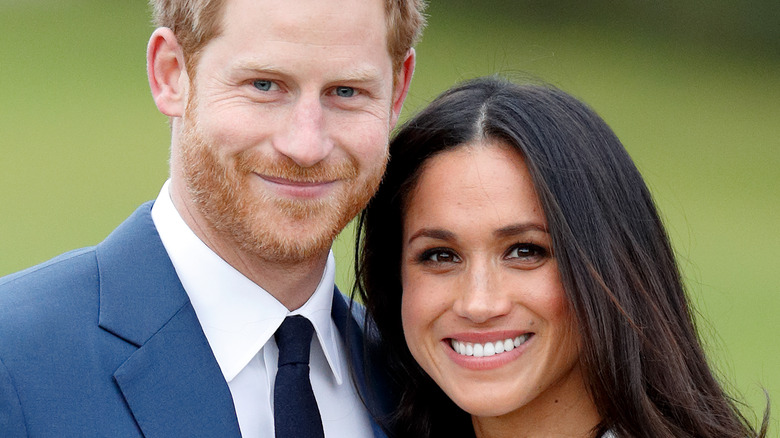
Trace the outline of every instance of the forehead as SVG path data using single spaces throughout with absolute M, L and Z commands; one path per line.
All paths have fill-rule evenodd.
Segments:
M 223 34 L 240 34 L 243 38 L 264 37 L 271 37 L 303 44 L 323 45 L 337 41 L 349 45 L 356 45 L 365 41 L 386 43 L 386 14 L 383 0 L 226 0 L 222 16 L 223 26 Z
M 227 0 L 222 16 L 222 32 L 205 46 L 197 67 L 197 76 L 218 78 L 221 84 L 239 80 L 239 76 L 255 74 L 281 76 L 299 84 L 307 83 L 318 86 L 352 80 L 374 85 L 382 90 L 373 90 L 384 96 L 393 84 L 393 65 L 388 48 L 384 5 L 383 0 Z
M 488 224 L 499 226 L 504 222 L 532 221 L 546 226 L 546 221 L 531 178 L 522 155 L 515 149 L 501 142 L 487 140 L 459 147 L 432 157 L 424 166 L 417 184 L 410 196 L 405 217 L 408 222 L 434 223 L 452 226 L 459 224 Z

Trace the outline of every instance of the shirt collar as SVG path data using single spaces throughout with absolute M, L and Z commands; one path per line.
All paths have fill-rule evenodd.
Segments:
M 152 218 L 165 248 L 184 288 L 188 295 L 211 348 L 227 382 L 231 382 L 271 338 L 287 315 L 302 315 L 311 321 L 330 367 L 338 384 L 342 384 L 342 364 L 336 337 L 337 332 L 331 317 L 331 309 L 334 290 L 335 264 L 333 253 L 329 253 L 323 276 L 314 293 L 304 305 L 291 312 L 270 294 L 227 263 L 202 242 L 186 224 L 174 206 L 169 194 L 170 179 L 164 185 L 152 208 Z

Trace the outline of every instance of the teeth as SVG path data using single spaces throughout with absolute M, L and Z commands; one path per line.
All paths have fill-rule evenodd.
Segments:
M 451 339 L 451 345 L 454 351 L 461 355 L 479 357 L 486 357 L 511 351 L 524 343 L 530 338 L 531 334 L 524 334 L 513 339 L 509 338 L 497 341 L 493 343 L 489 342 L 484 344 L 463 342 Z
M 506 352 L 513 350 L 515 347 L 514 341 L 510 339 L 507 339 L 503 342 L 504 346 L 504 351 L 508 351 Z

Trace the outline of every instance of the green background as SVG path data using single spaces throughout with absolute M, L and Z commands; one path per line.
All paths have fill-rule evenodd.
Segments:
M 418 49 L 418 65 L 404 113 L 405 118 L 456 81 L 497 72 L 513 78 L 540 77 L 589 102 L 617 132 L 646 178 L 666 219 L 693 301 L 700 314 L 699 325 L 710 356 L 733 392 L 749 403 L 748 416 L 763 412 L 762 386 L 780 404 L 780 349 L 776 340 L 780 326 L 780 176 L 780 2 L 745 0 L 698 2 L 564 2 L 435 0 L 429 9 L 430 24 Z M 169 136 L 166 118 L 156 111 L 145 79 L 145 44 L 152 29 L 145 1 L 65 0 L 0 0 L 0 275 L 14 272 L 70 249 L 97 243 L 141 203 L 155 197 L 167 175 Z M 344 289 L 351 287 L 351 230 L 337 240 L 338 284 Z M 770 436 L 780 436 L 776 414 Z

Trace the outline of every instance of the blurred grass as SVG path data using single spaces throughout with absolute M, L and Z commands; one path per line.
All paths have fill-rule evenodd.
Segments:
M 775 313 L 780 309 L 780 49 L 778 6 L 768 2 L 715 0 L 706 11 L 698 11 L 693 2 L 638 4 L 577 3 L 435 0 L 430 8 L 430 25 L 418 49 L 418 64 L 404 116 L 412 113 L 456 81 L 496 72 L 515 78 L 540 77 L 589 102 L 617 132 L 645 176 L 666 219 L 694 302 L 700 311 L 702 335 L 717 366 L 756 413 L 763 411 L 762 385 L 778 404 L 780 397 L 780 353 L 773 338 L 780 329 Z M 145 74 L 145 45 L 151 30 L 145 2 L 104 2 L 96 0 L 0 0 L 0 276 L 34 264 L 67 250 L 99 242 L 141 202 L 155 197 L 167 174 L 169 135 L 166 119 L 157 112 L 148 91 Z M 348 229 L 335 244 L 340 288 L 351 288 L 352 240 Z M 776 414 L 771 436 L 780 436 Z
M 35 0 L 28 2 L 0 3 L 0 125 L 2 154 L 0 160 L 0 239 L 4 248 L 0 257 L 0 273 L 7 273 L 43 260 L 68 249 L 95 243 L 109 232 L 141 202 L 152 197 L 167 173 L 168 130 L 166 120 L 157 113 L 148 91 L 145 76 L 145 49 L 150 29 L 144 2 L 54 1 Z

